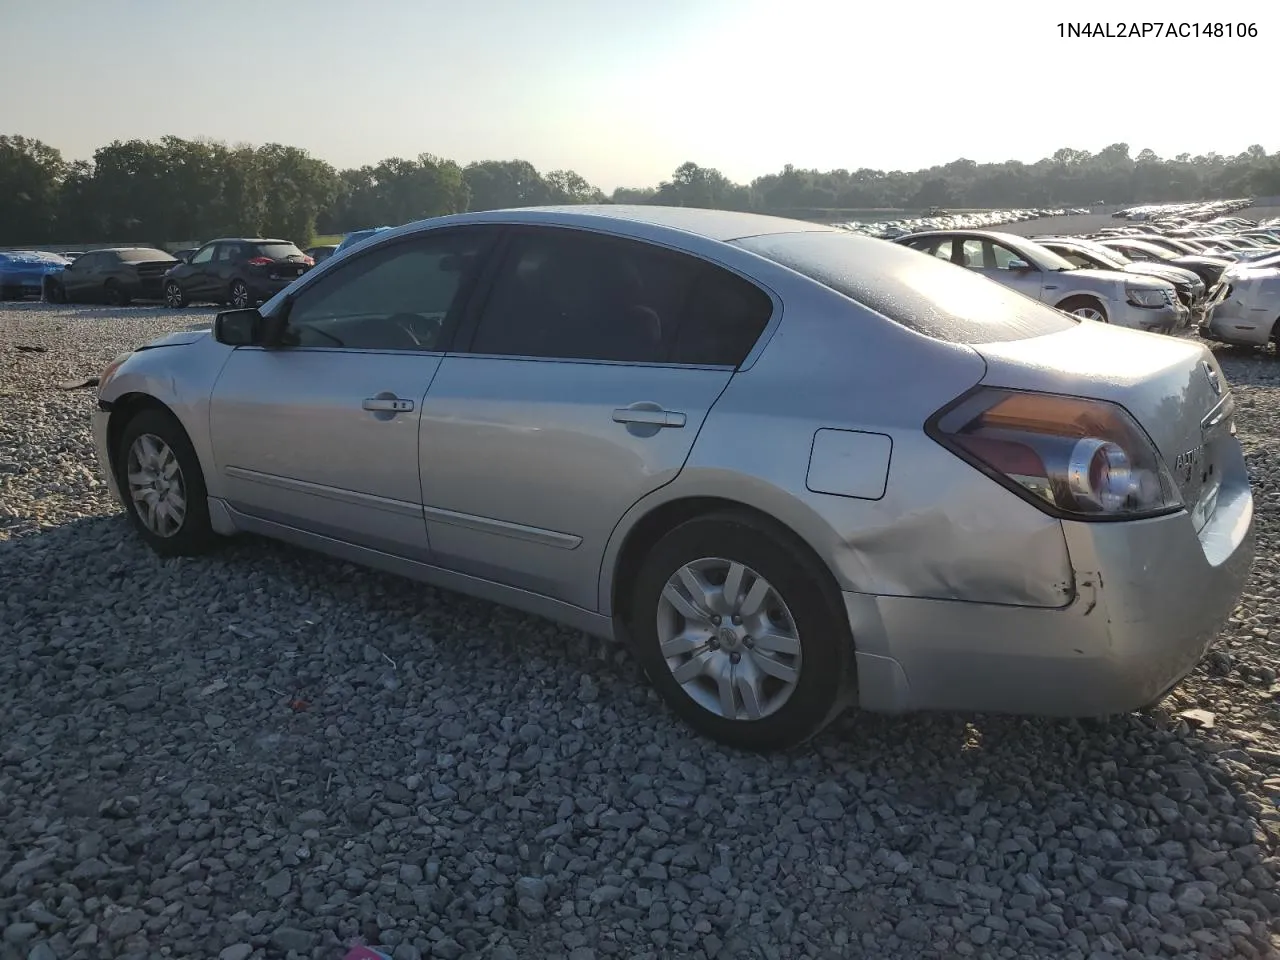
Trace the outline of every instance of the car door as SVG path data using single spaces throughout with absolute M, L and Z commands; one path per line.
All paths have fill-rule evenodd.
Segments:
M 427 560 L 430 552 L 420 497 L 419 426 L 423 400 L 494 231 L 487 227 L 423 233 L 360 253 L 290 298 L 284 347 L 237 347 L 221 372 L 211 397 L 210 426 L 216 467 L 228 503 L 240 513 L 411 559 Z
M 1044 273 L 1034 264 L 1008 246 L 985 238 L 963 238 L 962 253 L 966 266 L 973 268 L 989 278 L 1038 300 L 1042 300 L 1045 290 Z
M 88 300 L 102 255 L 97 253 L 87 253 L 66 267 L 60 277 L 64 293 L 69 302 L 83 302 Z
M 422 494 L 435 562 L 460 572 L 542 594 L 591 610 L 598 609 L 598 576 L 607 539 L 626 510 L 647 494 L 673 480 L 683 466 L 704 419 L 768 321 L 774 302 L 758 287 L 702 261 L 646 244 L 563 227 L 513 229 L 482 309 L 474 311 L 456 349 L 445 357 L 427 395 L 421 424 Z
M 188 299 L 198 299 L 210 296 L 212 286 L 208 272 L 211 268 L 218 244 L 212 241 L 197 250 L 185 264 L 181 264 L 175 269 L 174 274 Z

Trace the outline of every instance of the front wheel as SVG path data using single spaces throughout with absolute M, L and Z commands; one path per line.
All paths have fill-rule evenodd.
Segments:
M 245 309 L 252 305 L 252 299 L 248 288 L 244 281 L 240 280 L 236 280 L 231 284 L 230 293 L 230 301 L 233 306 L 238 309 Z
M 46 280 L 44 284 L 43 296 L 45 301 L 49 303 L 57 304 L 66 302 L 66 294 L 62 284 L 55 280 Z
M 182 307 L 186 304 L 186 297 L 180 285 L 175 281 L 170 280 L 166 283 L 164 289 L 164 298 L 166 306 L 173 309 L 178 309 Z
M 655 545 L 641 567 L 632 596 L 629 627 L 641 665 L 663 699 L 695 731 L 727 745 L 754 750 L 783 749 L 806 741 L 837 716 L 850 689 L 853 642 L 846 616 L 823 583 L 830 576 L 806 551 L 769 525 L 750 516 L 728 513 L 692 519 L 671 531 Z
M 1105 323 L 1109 322 L 1105 309 L 1100 301 L 1089 297 L 1072 297 L 1058 305 L 1058 309 L 1062 310 L 1067 313 L 1097 322 Z
M 151 549 L 162 557 L 189 556 L 206 552 L 215 542 L 208 510 L 206 489 L 197 455 L 182 425 L 167 411 L 153 408 L 141 411 L 125 425 L 115 454 L 115 466 L 118 482 L 130 520 Z

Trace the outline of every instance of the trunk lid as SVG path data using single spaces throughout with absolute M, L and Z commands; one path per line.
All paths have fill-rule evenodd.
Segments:
M 1107 400 L 1123 406 L 1149 435 L 1173 476 L 1186 508 L 1192 515 L 1198 531 L 1211 518 L 1216 504 L 1223 458 L 1228 445 L 1237 443 L 1232 431 L 1234 404 L 1229 387 L 1212 352 L 1197 342 L 1084 321 L 1070 330 L 1035 338 L 974 346 L 989 364 L 984 384 Z

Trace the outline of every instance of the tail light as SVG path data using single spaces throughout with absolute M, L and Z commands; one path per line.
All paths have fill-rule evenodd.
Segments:
M 248 265 L 255 266 L 267 266 L 272 265 L 274 262 L 273 258 L 262 256 L 252 258 L 247 261 Z
M 933 439 L 1050 515 L 1079 520 L 1115 520 L 1157 515 L 1180 509 L 1183 504 L 1172 475 L 1149 437 L 1122 406 L 1099 400 L 982 387 L 934 416 L 925 429 Z

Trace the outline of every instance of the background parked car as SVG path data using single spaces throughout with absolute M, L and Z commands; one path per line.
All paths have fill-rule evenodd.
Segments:
M 1207 287 L 1197 274 L 1189 270 L 1159 261 L 1130 261 L 1119 252 L 1092 241 L 1070 237 L 1036 237 L 1036 242 L 1081 268 L 1121 271 L 1157 277 L 1173 284 L 1180 301 L 1189 309 L 1191 322 L 1198 323 L 1203 317 L 1207 299 Z
M 1265 346 L 1269 343 L 1280 345 L 1280 254 L 1273 254 L 1270 258 L 1232 265 L 1225 270 L 1216 288 L 1212 291 L 1208 316 L 1198 329 L 1201 337 L 1208 340 L 1243 346 Z
M 259 238 L 223 238 L 206 243 L 187 259 L 168 270 L 164 285 L 164 300 L 169 307 L 177 308 L 194 301 L 228 303 L 241 308 L 269 299 L 312 267 L 315 262 L 290 241 Z
M 60 255 L 38 251 L 0 251 L 0 300 L 19 299 L 43 294 L 45 277 L 62 271 L 70 261 Z
M 145 247 L 121 247 L 90 250 L 58 273 L 45 278 L 45 299 L 54 302 L 85 302 L 124 306 L 136 299 L 158 300 L 162 298 L 165 273 L 177 262 L 173 256 L 160 249 Z
M 1210 289 L 1216 284 L 1223 270 L 1233 262 L 1230 258 L 1202 254 L 1192 255 L 1176 255 L 1164 247 L 1136 237 L 1099 237 L 1098 242 L 1107 247 L 1121 253 L 1131 260 L 1139 261 L 1143 260 L 1169 263 L 1176 266 L 1183 266 L 1196 272 Z
M 1151 331 L 1169 331 L 1185 323 L 1190 312 L 1179 303 L 1175 289 L 1168 281 L 1110 270 L 1082 269 L 1050 250 L 1023 237 L 995 231 L 934 231 L 906 236 L 893 241 L 976 272 L 1066 312 L 1115 325 Z
M 334 254 L 338 248 L 338 245 L 329 244 L 312 246 L 306 249 L 305 253 L 312 258 L 316 265 L 322 263 Z
M 334 252 L 335 254 L 340 252 L 366 240 L 375 235 L 391 229 L 388 225 L 378 227 L 359 230 L 346 234 L 341 242 L 336 248 Z

